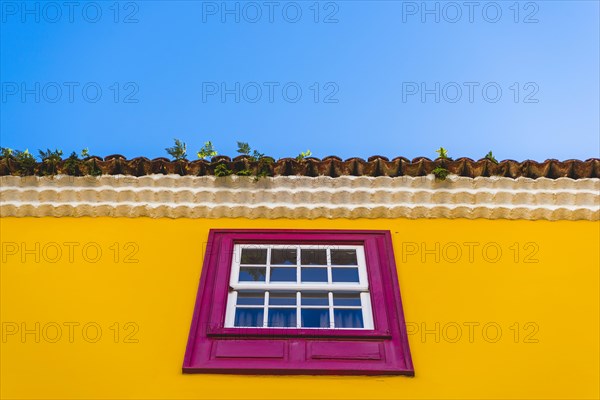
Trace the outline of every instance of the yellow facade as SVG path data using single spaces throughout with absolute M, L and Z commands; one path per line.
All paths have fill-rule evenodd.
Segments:
M 343 220 L 301 220 L 86 218 L 5 218 L 1 219 L 2 251 L 1 282 L 1 398 L 33 398 L 78 399 L 87 398 L 190 399 L 195 398 L 316 399 L 389 399 L 480 398 L 599 399 L 599 304 L 600 226 L 598 221 L 530 221 L 445 219 Z M 202 265 L 203 253 L 210 228 L 383 229 L 391 231 L 416 377 L 183 375 L 181 368 Z

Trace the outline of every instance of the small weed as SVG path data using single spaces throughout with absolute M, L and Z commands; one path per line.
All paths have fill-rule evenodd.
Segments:
M 440 159 L 445 160 L 452 160 L 448 155 L 447 149 L 441 147 L 436 151 L 438 154 Z
M 81 170 L 80 169 L 81 165 L 81 161 L 77 155 L 77 153 L 73 151 L 70 155 L 65 161 L 64 166 L 66 173 L 69 175 L 77 176 L 81 174 Z
M 174 139 L 174 146 L 172 147 L 165 148 L 166 152 L 174 159 L 174 161 L 184 160 L 187 156 L 187 152 L 186 143 L 178 139 Z
M 197 153 L 197 157 L 200 159 L 205 159 L 209 157 L 213 157 L 217 155 L 217 152 L 213 145 L 211 141 L 207 141 Z
M 301 152 L 296 158 L 296 161 L 300 162 L 304 160 L 306 158 L 311 156 L 312 154 L 310 150 L 310 149 L 305 152 Z
M 0 147 L 0 156 L 4 158 L 7 158 L 11 157 L 13 153 L 13 149 L 10 148 Z
M 47 149 L 46 151 L 38 150 L 40 159 L 41 159 L 43 168 L 40 169 L 40 172 L 44 175 L 53 175 L 57 174 L 57 169 L 58 163 L 62 162 L 62 154 L 63 154 L 62 150 L 55 149 L 54 151 Z
M 26 150 L 24 151 L 15 150 L 14 155 L 15 153 L 15 159 L 18 165 L 18 171 L 20 175 L 33 175 L 36 166 L 36 162 L 34 156 Z
M 216 166 L 214 172 L 215 176 L 220 177 L 228 176 L 232 174 L 234 172 L 233 171 L 229 169 L 225 163 L 222 163 Z
M 271 174 L 271 166 L 273 163 L 273 159 L 270 157 L 265 156 L 265 155 L 257 150 L 253 150 L 247 142 L 237 142 L 238 147 L 237 152 L 248 157 L 250 161 L 257 164 L 257 171 L 255 177 L 255 181 L 259 180 L 260 178 L 270 176 Z M 239 172 L 237 175 L 248 176 L 252 175 L 251 171 L 244 169 Z
M 493 151 L 489 151 L 484 158 L 488 160 L 489 160 L 495 164 L 498 164 L 498 162 L 494 156 L 492 152 Z
M 250 176 L 252 175 L 252 171 L 248 169 L 244 169 L 237 172 L 236 175 L 241 176 Z
M 98 166 L 95 158 L 87 161 L 88 167 L 88 174 L 92 176 L 97 176 L 102 175 L 102 171 Z
M 445 180 L 449 174 L 450 173 L 446 168 L 438 166 L 439 167 L 434 168 L 432 172 L 435 176 L 436 178 L 441 180 Z

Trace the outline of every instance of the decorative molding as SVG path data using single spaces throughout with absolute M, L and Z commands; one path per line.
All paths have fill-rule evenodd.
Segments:
M 332 218 L 466 218 L 548 220 L 600 220 L 600 178 L 572 179 L 481 177 L 471 178 L 451 175 L 444 181 L 437 180 L 431 175 L 419 177 L 390 177 L 344 176 L 336 178 L 327 177 L 277 176 L 256 181 L 252 178 L 233 176 L 228 177 L 164 175 L 137 176 L 111 175 L 77 177 L 62 175 L 48 177 L 26 176 L 0 176 L 0 216 L 5 217 L 77 217 L 92 216 L 172 218 L 294 218 L 299 219 Z

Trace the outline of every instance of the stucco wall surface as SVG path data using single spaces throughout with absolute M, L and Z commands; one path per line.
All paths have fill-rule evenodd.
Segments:
M 314 219 L 310 220 L 119 218 L 9 218 L 1 218 L 1 397 L 9 399 L 109 399 L 113 398 L 160 399 L 337 399 L 526 399 L 595 399 L 599 398 L 599 280 L 600 226 L 598 221 L 545 221 L 466 219 Z M 181 369 L 209 228 L 382 229 L 391 231 L 416 377 L 183 375 Z

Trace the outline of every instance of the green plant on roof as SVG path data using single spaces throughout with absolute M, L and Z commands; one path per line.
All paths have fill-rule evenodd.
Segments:
M 244 142 L 240 142 L 238 141 L 237 143 L 238 147 L 237 152 L 242 155 L 248 156 L 250 160 L 255 162 L 259 161 L 264 158 L 265 158 L 264 154 L 259 152 L 258 150 L 252 150 L 248 143 Z
M 234 172 L 228 168 L 227 164 L 223 162 L 223 163 L 218 164 L 215 168 L 214 172 L 215 176 L 220 177 L 228 176 L 232 174 Z
M 66 160 L 65 159 L 64 168 L 65 170 L 68 175 L 72 175 L 76 176 L 81 174 L 80 165 L 81 167 L 81 161 L 75 151 L 74 150 Z
M 439 154 L 440 165 L 436 166 L 432 171 L 436 179 L 445 180 L 449 174 L 449 170 L 445 166 L 445 161 L 452 159 L 448 155 L 447 149 L 441 147 L 435 151 Z
M 435 176 L 437 179 L 444 180 L 446 179 L 450 172 L 446 168 L 439 166 L 438 166 L 432 170 L 432 172 Z
M 201 148 L 197 153 L 197 157 L 200 159 L 205 159 L 209 157 L 213 157 L 217 155 L 217 152 L 213 145 L 211 141 L 208 141 L 204 143 L 204 144 Z
M 266 177 L 271 175 L 271 171 L 270 167 L 273 163 L 273 159 L 266 157 L 262 156 L 258 162 L 257 172 L 255 177 L 255 181 L 257 181 L 261 178 Z
M 45 175 L 52 175 L 57 174 L 57 169 L 58 163 L 62 161 L 62 154 L 63 154 L 62 150 L 57 149 L 53 150 L 47 149 L 46 151 L 38 150 L 40 159 L 41 159 L 43 167 L 40 172 L 41 172 Z
M 47 149 L 46 151 L 40 150 L 38 150 L 40 159 L 44 162 L 58 162 L 62 160 L 62 157 L 63 151 L 58 149 L 53 150 Z
M 0 156 L 4 158 L 7 158 L 11 157 L 13 153 L 13 149 L 10 148 L 0 147 Z
M 85 175 L 86 174 L 84 166 L 87 166 L 87 174 L 94 176 L 100 175 L 101 173 L 94 160 L 88 160 L 87 162 L 82 160 L 90 156 L 88 148 L 85 148 L 81 150 L 79 157 L 74 150 L 65 161 L 64 164 L 64 170 L 68 175 L 77 176 Z
M 307 158 L 308 156 L 309 158 L 312 154 L 309 148 L 306 152 L 302 152 L 296 157 L 296 161 L 300 162 Z
M 270 167 L 273 162 L 272 158 L 266 156 L 262 153 L 257 150 L 253 150 L 247 142 L 237 142 L 238 147 L 237 152 L 242 155 L 247 156 L 250 161 L 257 164 L 256 169 L 255 180 L 258 180 L 262 177 L 270 176 L 271 172 Z M 252 171 L 246 168 L 241 170 L 237 172 L 237 175 L 244 176 L 248 176 L 252 175 Z
M 102 171 L 98 166 L 95 158 L 91 158 L 91 159 L 86 161 L 88 169 L 88 174 L 92 176 L 97 176 L 102 175 Z
M 22 151 L 16 150 L 14 152 L 15 159 L 18 164 L 18 172 L 22 175 L 32 175 L 34 172 L 36 166 L 36 162 L 34 156 L 26 150 Z
M 494 156 L 492 152 L 493 151 L 489 151 L 484 158 L 491 161 L 492 162 L 496 164 L 498 164 L 498 162 Z
M 248 169 L 242 169 L 236 173 L 236 175 L 241 176 L 250 176 L 252 175 L 252 171 Z
M 240 154 L 249 156 L 251 152 L 251 149 L 248 143 L 244 142 L 240 142 L 238 141 L 237 143 L 238 147 L 237 152 Z
M 435 151 L 438 153 L 440 159 L 449 159 L 448 154 L 446 149 L 442 147 Z
M 166 152 L 176 161 L 182 160 L 186 158 L 187 154 L 186 150 L 186 143 L 178 139 L 174 139 L 174 146 L 172 147 L 165 148 Z
M 237 152 L 242 155 L 247 156 L 250 160 L 251 161 L 255 161 L 250 153 L 251 153 L 251 148 L 248 143 L 244 142 L 240 142 L 238 141 L 237 143 L 238 147 Z M 248 168 L 244 168 L 236 173 L 236 175 L 243 176 L 248 176 L 252 175 L 252 171 Z

